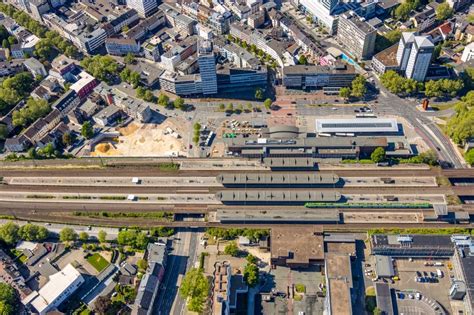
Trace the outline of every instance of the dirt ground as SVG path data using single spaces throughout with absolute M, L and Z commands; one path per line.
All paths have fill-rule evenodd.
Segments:
M 95 146 L 94 150 L 90 156 L 182 156 L 186 156 L 186 151 L 185 142 L 182 138 L 185 132 L 183 124 L 172 119 L 168 119 L 161 124 L 146 124 L 132 123 L 125 127 L 117 130 L 121 135 L 116 139 L 111 139 L 100 143 Z M 178 139 L 170 134 L 165 134 L 168 127 L 180 135 Z

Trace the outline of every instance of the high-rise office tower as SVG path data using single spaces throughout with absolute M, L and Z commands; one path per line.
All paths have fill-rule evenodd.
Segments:
M 431 40 L 429 36 L 415 36 L 415 38 L 408 61 L 406 72 L 406 77 L 416 80 L 421 82 L 425 80 L 431 61 L 432 56 L 434 49 L 434 45 Z
M 198 61 L 200 72 L 202 88 L 202 94 L 217 94 L 217 82 L 216 65 L 212 42 L 208 40 L 201 40 L 198 45 Z
M 127 6 L 132 9 L 135 9 L 141 17 L 147 17 L 154 13 L 157 10 L 158 6 L 157 0 L 127 0 Z

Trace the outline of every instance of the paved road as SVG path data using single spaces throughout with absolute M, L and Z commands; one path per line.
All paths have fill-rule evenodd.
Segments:
M 198 234 L 196 230 L 188 229 L 181 230 L 178 230 L 173 243 L 173 250 L 168 258 L 166 274 L 158 295 L 158 299 L 155 303 L 154 307 L 156 314 L 180 314 L 184 313 L 185 301 L 179 296 L 178 289 L 179 291 L 178 281 L 179 277 L 184 275 L 189 268 L 193 265 L 196 259 L 196 251 L 198 244 Z

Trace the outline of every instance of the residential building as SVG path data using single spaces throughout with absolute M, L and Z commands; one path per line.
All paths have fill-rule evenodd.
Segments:
M 11 286 L 16 290 L 17 290 L 19 294 L 22 299 L 27 297 L 31 293 L 31 289 L 27 285 L 24 278 L 20 272 L 17 266 L 10 256 L 5 253 L 3 249 L 0 249 L 0 282 L 5 283 Z
M 297 89 L 316 88 L 345 87 L 350 86 L 353 80 L 356 76 L 355 70 L 352 65 L 347 65 L 339 64 L 335 66 L 326 66 L 298 65 L 286 67 L 283 68 L 283 85 L 288 88 L 299 88 Z
M 17 59 L 19 60 L 14 60 L 2 62 L 0 62 L 0 77 L 10 76 L 23 71 L 24 69 L 24 60 L 22 59 Z
M 139 16 L 144 17 L 148 17 L 154 13 L 157 9 L 158 8 L 158 4 L 156 0 L 127 0 L 126 2 L 128 7 L 137 11 Z
M 202 82 L 206 82 L 202 86 L 202 94 L 206 95 L 211 94 L 217 94 L 217 83 L 216 62 L 213 50 L 213 46 L 211 41 L 205 40 L 199 41 L 198 53 L 198 57 L 199 69 Z
M 5 149 L 10 152 L 22 152 L 24 151 L 31 146 L 31 142 L 23 135 L 19 135 L 11 138 L 7 138 L 4 145 Z
M 105 42 L 105 46 L 108 53 L 112 55 L 125 55 L 131 53 L 135 55 L 140 53 L 141 47 L 139 43 L 135 39 L 129 38 L 107 38 Z
M 42 22 L 42 15 L 50 11 L 51 8 L 47 0 L 29 0 L 28 3 L 29 10 L 31 17 L 38 21 Z
M 93 119 L 99 126 L 104 127 L 113 125 L 118 119 L 122 117 L 122 113 L 121 109 L 114 105 L 109 105 L 104 108 L 98 112 L 98 113 L 93 116 Z
M 230 300 L 231 273 L 231 264 L 227 261 L 217 261 L 214 265 L 213 281 L 212 304 L 212 314 L 230 315 L 230 308 L 229 304 Z
M 39 291 L 35 291 L 21 301 L 26 307 L 31 307 L 41 315 L 47 314 L 49 312 L 54 310 L 83 284 L 85 280 L 79 271 L 70 264 L 68 264 L 64 269 L 50 276 L 48 281 Z
M 423 82 L 427 74 L 431 61 L 432 55 L 434 51 L 434 46 L 429 37 L 427 36 L 415 36 L 414 42 L 409 57 L 405 74 L 407 78 L 410 78 L 419 81 Z
M 395 44 L 373 56 L 371 63 L 373 70 L 379 75 L 380 75 L 390 70 L 398 71 L 399 67 L 397 60 L 397 56 L 398 44 Z
M 448 3 L 451 8 L 455 11 L 457 11 L 472 2 L 469 0 L 447 0 L 446 2 Z
M 422 32 L 431 29 L 437 23 L 438 23 L 436 19 L 436 13 L 434 8 L 430 6 L 432 4 L 437 2 L 431 2 L 429 6 L 428 4 L 423 11 L 410 18 L 410 20 L 413 24 L 414 27 L 420 32 Z
M 474 60 L 474 42 L 473 42 L 464 47 L 463 53 L 461 59 L 463 62 L 467 62 L 471 60 Z
M 60 81 L 64 80 L 69 81 L 73 81 L 74 79 L 73 74 L 72 76 L 72 71 L 77 68 L 77 66 L 74 60 L 64 55 L 60 55 L 52 61 L 51 66 L 50 72 L 51 76 L 52 76 Z
M 15 59 L 20 59 L 25 57 L 24 52 L 21 46 L 21 44 L 14 44 L 10 46 L 10 51 L 11 57 Z
M 337 39 L 348 51 L 351 55 L 359 60 L 367 59 L 372 57 L 375 45 L 376 33 L 377 35 L 376 29 L 354 13 L 352 12 L 342 14 L 339 18 L 337 33 Z
M 31 57 L 33 58 L 29 58 L 24 61 L 24 65 L 27 70 L 30 71 L 33 76 L 34 77 L 39 76 L 44 77 L 48 74 L 45 68 L 41 62 L 35 58 Z
M 133 9 L 130 9 L 108 23 L 108 24 L 104 25 L 104 29 L 106 30 L 108 36 L 121 32 L 123 28 L 128 26 L 132 24 L 137 21 L 138 21 L 139 17 L 137 11 Z
M 143 20 L 138 24 L 133 27 L 124 34 L 124 37 L 133 39 L 138 40 L 142 39 L 146 35 L 155 32 L 159 27 L 164 25 L 166 22 L 165 16 L 161 10 Z
M 53 102 L 52 108 L 54 108 L 58 109 L 61 113 L 64 118 L 68 113 L 70 111 L 74 109 L 81 103 L 81 99 L 80 98 L 74 90 L 71 89 L 68 91 L 63 95 L 54 103 Z
M 88 73 L 84 71 L 81 71 L 78 75 L 78 80 L 70 86 L 70 90 L 71 90 L 75 91 L 78 97 L 82 100 L 86 98 L 93 90 L 97 85 L 97 81 L 93 76 Z
M 411 32 L 403 32 L 401 37 L 399 43 L 397 51 L 396 59 L 399 66 L 399 70 L 403 72 L 406 71 L 407 66 L 411 51 L 414 42 L 415 36 L 415 34 Z
M 152 116 L 152 111 L 148 103 L 138 99 L 133 98 L 118 89 L 112 88 L 103 82 L 101 82 L 94 90 L 94 92 L 101 96 L 105 100 L 108 105 L 115 105 L 128 115 L 144 123 L 149 121 Z M 84 113 L 84 111 L 89 112 L 94 110 L 97 105 L 89 100 L 85 103 L 90 103 L 90 108 L 88 111 L 82 104 L 81 109 Z M 86 116 L 90 116 L 90 113 L 86 113 L 85 112 Z
M 163 52 L 162 42 L 160 38 L 158 37 L 152 37 L 143 44 L 144 57 L 147 59 L 157 62 L 160 61 L 160 57 Z
M 149 315 L 153 314 L 153 306 L 165 274 L 168 253 L 167 250 L 167 240 L 165 239 L 158 243 L 149 243 L 147 247 L 147 255 L 148 267 L 145 274 L 140 282 L 137 295 L 132 310 L 132 315 Z

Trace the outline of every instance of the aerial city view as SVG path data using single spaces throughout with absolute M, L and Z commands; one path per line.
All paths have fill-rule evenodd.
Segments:
M 0 315 L 52 314 L 95 315 L 232 315 L 474 315 L 474 0 L 0 0 Z

